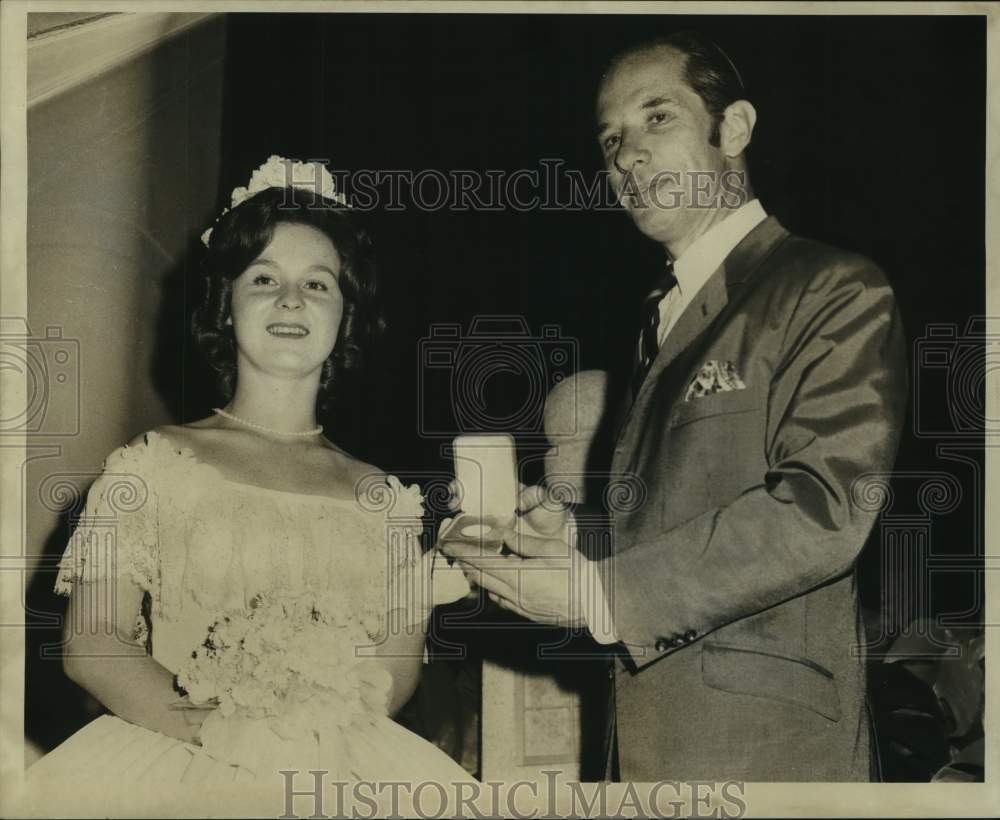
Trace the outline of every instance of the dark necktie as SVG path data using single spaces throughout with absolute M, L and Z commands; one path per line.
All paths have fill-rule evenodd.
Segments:
M 678 284 L 673 272 L 673 261 L 668 258 L 664 271 L 653 290 L 645 297 L 642 309 L 642 324 L 640 340 L 637 351 L 632 383 L 633 399 L 637 395 L 658 351 L 658 331 L 660 319 L 659 303 Z

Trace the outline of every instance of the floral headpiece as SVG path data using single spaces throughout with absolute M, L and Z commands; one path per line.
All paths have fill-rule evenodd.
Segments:
M 231 205 L 220 213 L 215 222 L 231 210 L 258 193 L 269 188 L 292 188 L 311 191 L 325 198 L 349 208 L 345 195 L 337 191 L 335 181 L 324 163 L 318 161 L 310 162 L 300 162 L 275 155 L 271 155 L 266 162 L 254 171 L 247 186 L 234 188 L 231 195 Z M 215 224 L 202 234 L 201 240 L 207 248 Z

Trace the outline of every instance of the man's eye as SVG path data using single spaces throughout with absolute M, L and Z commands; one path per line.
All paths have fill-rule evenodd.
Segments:
M 619 143 L 620 139 L 617 135 L 613 135 L 606 138 L 603 142 L 603 146 L 605 150 L 610 150 L 616 146 Z
M 672 118 L 670 114 L 666 112 L 658 112 L 653 114 L 649 118 L 649 122 L 656 124 L 661 124 L 668 121 Z

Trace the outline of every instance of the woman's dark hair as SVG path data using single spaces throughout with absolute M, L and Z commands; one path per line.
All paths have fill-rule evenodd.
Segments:
M 341 385 L 345 377 L 361 368 L 370 345 L 384 330 L 385 323 L 376 298 L 376 274 L 371 240 L 356 216 L 346 207 L 307 190 L 288 188 L 271 188 L 258 193 L 222 216 L 213 228 L 203 266 L 206 288 L 204 298 L 194 313 L 192 324 L 193 335 L 210 368 L 217 374 L 219 391 L 227 401 L 232 397 L 236 383 L 236 344 L 232 326 L 225 324 L 231 313 L 232 284 L 266 248 L 279 224 L 306 225 L 317 229 L 330 239 L 339 254 L 342 265 L 338 281 L 343 298 L 343 313 L 335 347 L 322 369 L 318 402 L 321 407 L 327 406 L 336 386 Z
M 684 30 L 643 42 L 628 48 L 614 57 L 605 72 L 605 76 L 626 59 L 641 53 L 666 47 L 672 48 L 685 56 L 684 79 L 690 88 L 701 98 L 713 120 L 712 130 L 709 136 L 709 143 L 717 148 L 720 144 L 720 126 L 726 108 L 735 101 L 746 98 L 747 94 L 742 78 L 734 64 L 720 47 L 705 35 L 693 30 Z

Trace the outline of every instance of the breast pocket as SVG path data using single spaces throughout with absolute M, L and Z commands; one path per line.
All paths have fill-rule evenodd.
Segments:
M 680 402 L 675 406 L 670 418 L 669 427 L 674 428 L 683 426 L 700 419 L 729 414 L 737 414 L 763 410 L 766 399 L 761 390 L 749 387 L 744 389 L 724 391 Z
M 661 461 L 663 473 L 672 490 L 662 494 L 661 525 L 667 529 L 710 509 L 729 503 L 744 492 L 763 483 L 768 469 L 765 447 L 766 397 L 764 390 L 749 388 L 717 393 L 675 404 L 668 421 L 666 455 Z

